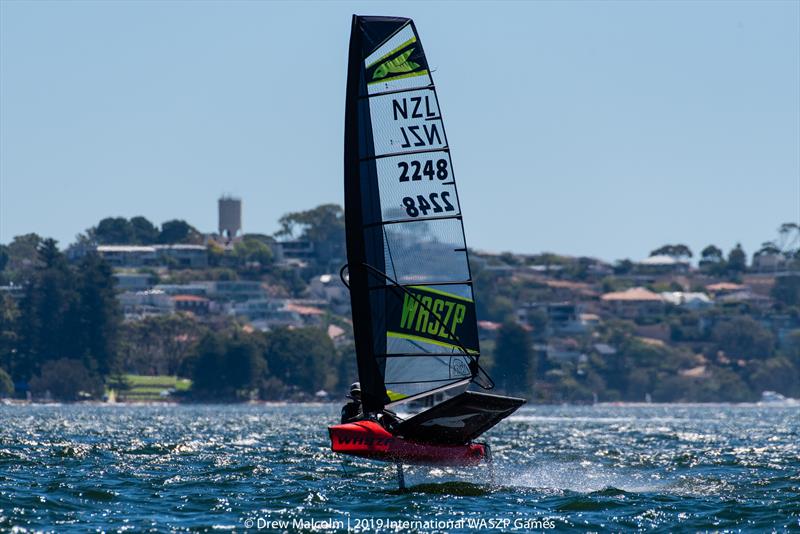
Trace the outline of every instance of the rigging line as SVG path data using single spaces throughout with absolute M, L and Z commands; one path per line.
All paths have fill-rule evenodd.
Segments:
M 425 352 L 422 354 L 430 354 L 426 349 L 417 342 L 413 340 L 407 339 L 403 340 L 409 343 L 415 347 L 423 351 Z M 433 356 L 433 354 L 430 355 Z
M 410 352 L 406 353 L 396 353 L 374 354 L 375 358 L 388 358 L 407 357 L 430 358 L 443 358 L 462 357 L 465 355 L 460 352 L 441 353 L 441 352 L 427 352 L 413 353 Z M 422 350 L 426 350 L 424 348 L 420 347 Z M 409 340 L 408 341 L 413 343 L 413 341 Z
M 399 28 L 389 35 L 374 48 L 370 53 L 363 57 L 361 61 L 365 61 L 368 57 L 376 52 L 390 40 L 401 31 L 411 24 L 411 19 L 407 19 Z M 412 32 L 414 33 L 414 37 L 419 41 L 419 37 L 416 33 L 415 29 L 412 25 Z
M 449 335 L 452 340 L 456 342 L 462 351 L 464 356 L 470 359 L 468 366 L 472 376 L 471 380 L 475 379 L 480 371 L 489 382 L 489 386 L 485 386 L 479 382 L 476 382 L 480 388 L 488 390 L 494 388 L 494 382 L 488 374 L 480 365 L 476 357 L 467 351 L 460 339 L 455 333 L 450 332 Z M 418 297 L 387 275 L 374 267 L 366 263 L 361 263 L 366 269 L 383 277 L 395 285 L 390 287 L 398 288 L 413 299 L 430 314 L 438 320 L 440 324 L 444 324 L 442 318 L 428 306 Z
M 434 86 L 432 83 L 427 85 L 407 88 L 393 90 L 381 92 L 367 94 L 357 96 L 361 100 L 380 96 L 391 95 L 406 92 L 412 91 L 429 90 L 433 90 Z
M 471 378 L 463 378 L 465 379 L 458 380 L 434 389 L 393 401 L 386 405 L 386 407 L 391 408 L 399 404 L 404 403 L 439 393 L 455 387 L 470 383 Z
M 449 378 L 440 379 L 424 380 L 404 381 L 388 382 L 384 383 L 388 386 L 393 385 L 423 384 L 437 383 L 441 382 L 450 384 L 449 383 L 453 382 L 453 378 L 448 377 Z M 461 381 L 459 380 L 469 379 L 468 375 L 456 379 L 455 380 Z
M 409 286 L 436 286 L 440 285 L 444 286 L 451 285 L 467 285 L 471 286 L 473 282 L 472 280 L 464 280 L 460 281 L 444 281 L 422 282 L 408 282 L 404 285 Z M 393 286 L 393 284 L 387 284 L 379 286 L 371 286 L 367 288 L 370 290 L 376 290 L 385 289 Z
M 378 155 L 360 157 L 359 160 L 361 162 L 375 160 L 389 157 L 398 156 L 412 155 L 425 153 L 440 152 L 449 152 L 449 147 L 445 145 L 437 148 L 431 148 L 414 150 L 403 152 L 396 152 Z
M 393 224 L 397 224 L 441 220 L 452 220 L 456 219 L 461 220 L 462 216 L 460 213 L 456 215 L 442 216 L 420 217 L 416 218 L 381 221 L 366 224 L 362 225 L 364 229 L 380 226 L 384 226 Z
M 387 235 L 385 225 L 382 229 L 384 238 L 384 242 L 389 255 L 390 264 L 394 275 L 397 278 L 397 274 L 395 264 L 394 264 L 392 252 L 388 237 Z

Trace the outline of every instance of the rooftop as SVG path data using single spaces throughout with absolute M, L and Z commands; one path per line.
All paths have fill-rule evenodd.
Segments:
M 661 302 L 663 297 L 643 287 L 635 287 L 619 292 L 611 292 L 601 296 L 602 301 L 646 301 Z

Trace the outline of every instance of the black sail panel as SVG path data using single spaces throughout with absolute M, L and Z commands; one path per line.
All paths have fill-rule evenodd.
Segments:
M 357 357 L 365 411 L 376 411 L 389 404 L 411 400 L 439 391 L 462 392 L 473 377 L 480 352 L 470 270 L 453 167 L 438 99 L 421 42 L 412 21 L 404 18 L 354 16 L 351 36 L 347 92 L 345 146 L 345 203 L 350 281 Z

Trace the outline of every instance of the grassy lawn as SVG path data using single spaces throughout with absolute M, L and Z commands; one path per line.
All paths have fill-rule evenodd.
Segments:
M 118 400 L 148 401 L 155 401 L 168 400 L 170 397 L 162 397 L 161 392 L 165 390 L 188 391 L 191 386 L 191 380 L 180 378 L 173 376 L 159 376 L 137 375 L 128 374 L 124 376 L 130 386 L 129 390 L 118 392 Z

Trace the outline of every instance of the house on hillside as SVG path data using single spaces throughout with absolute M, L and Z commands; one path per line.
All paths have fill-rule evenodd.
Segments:
M 678 259 L 674 257 L 665 255 L 655 255 L 647 258 L 641 261 L 636 264 L 636 269 L 638 273 L 659 274 L 664 274 L 685 273 L 689 272 L 690 265 L 688 261 Z
M 181 295 L 175 295 L 171 297 L 174 304 L 175 311 L 184 312 L 189 312 L 197 316 L 204 316 L 209 314 L 210 308 L 210 299 L 200 296 L 183 294 Z
M 324 300 L 335 312 L 342 314 L 346 313 L 349 309 L 350 299 L 349 292 L 342 281 L 338 274 L 325 274 L 313 277 L 308 288 L 308 294 L 314 299 Z
M 208 264 L 208 253 L 206 247 L 202 245 L 182 244 L 165 244 L 161 245 L 144 246 L 134 245 L 98 245 L 95 249 L 97 253 L 113 267 L 117 268 L 124 267 L 132 268 L 149 267 L 160 265 L 168 265 L 180 268 L 206 268 Z
M 156 290 L 147 290 L 145 291 L 127 291 L 119 293 L 117 297 L 126 320 L 135 320 L 150 316 L 172 314 L 175 310 L 175 305 L 170 296 L 162 291 Z
M 675 292 L 662 292 L 661 296 L 666 303 L 692 310 L 699 310 L 708 308 L 713 306 L 713 301 L 709 296 L 701 292 L 686 292 L 679 291 Z
M 98 245 L 95 249 L 98 255 L 108 262 L 111 266 L 116 268 L 123 267 L 151 267 L 159 264 L 159 258 L 155 246 L 121 245 Z
M 719 296 L 731 293 L 742 291 L 748 289 L 747 286 L 741 284 L 729 282 L 721 282 L 717 283 L 706 285 L 706 290 L 710 293 L 715 296 Z
M 643 287 L 635 287 L 623 291 L 606 293 L 601 296 L 601 300 L 607 308 L 613 313 L 621 317 L 631 319 L 639 319 L 657 316 L 663 313 L 665 305 L 663 298 L 658 294 L 651 291 Z

